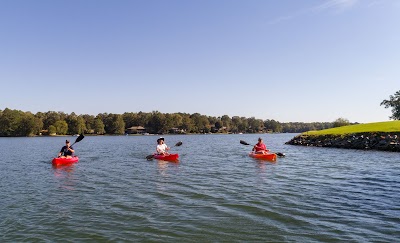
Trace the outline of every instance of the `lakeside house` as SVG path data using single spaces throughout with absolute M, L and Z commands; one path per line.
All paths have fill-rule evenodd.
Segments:
M 133 126 L 131 127 L 126 129 L 125 133 L 128 134 L 143 134 L 147 133 L 146 128 L 145 128 L 141 126 Z
M 173 127 L 173 129 L 172 127 L 169 131 L 169 133 L 174 134 L 183 134 L 187 132 L 183 129 L 181 129 Z

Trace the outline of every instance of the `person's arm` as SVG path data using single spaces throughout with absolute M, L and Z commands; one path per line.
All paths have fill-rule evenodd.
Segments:
M 63 153 L 64 149 L 64 148 L 65 147 L 62 147 L 58 155 L 59 158 Z
M 70 147 L 67 149 L 73 153 L 75 152 L 73 148 L 71 147 Z
M 253 151 L 256 151 L 262 149 L 262 148 L 259 144 L 255 144 L 253 148 Z

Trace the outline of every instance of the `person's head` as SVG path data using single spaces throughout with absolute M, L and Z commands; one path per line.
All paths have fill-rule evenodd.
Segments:
M 164 138 L 163 137 L 159 137 L 161 138 L 157 139 L 157 143 L 159 144 L 163 144 L 164 142 Z
M 65 141 L 67 146 L 71 145 L 70 144 L 70 141 L 68 140 Z
M 258 142 L 261 143 L 263 142 L 263 140 L 260 136 L 260 138 L 258 138 Z

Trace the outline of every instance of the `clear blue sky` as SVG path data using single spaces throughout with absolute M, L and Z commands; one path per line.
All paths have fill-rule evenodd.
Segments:
M 400 89 L 400 0 L 188 0 L 56 0 L 0 0 L 0 109 L 8 108 L 34 112 L 61 111 L 68 113 L 86 114 L 160 111 L 164 113 L 183 112 L 216 116 L 229 115 L 272 119 L 282 122 L 329 122 L 341 117 L 353 122 L 372 122 L 389 120 L 390 111 L 379 104 Z

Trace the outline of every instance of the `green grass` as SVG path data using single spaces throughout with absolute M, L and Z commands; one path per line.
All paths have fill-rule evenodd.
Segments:
M 357 133 L 374 132 L 400 132 L 400 122 L 398 119 L 397 121 L 393 121 L 381 122 L 361 124 L 339 127 L 328 129 L 317 131 L 310 131 L 302 133 L 302 135 L 341 135 Z

